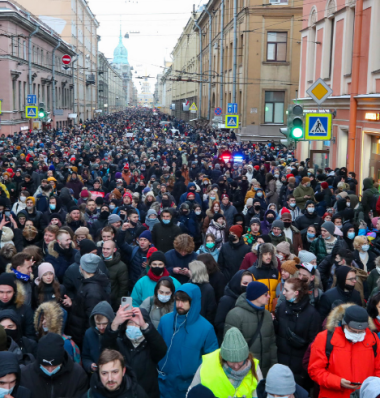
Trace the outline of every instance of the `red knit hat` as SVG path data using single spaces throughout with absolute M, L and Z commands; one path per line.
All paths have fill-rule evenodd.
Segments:
M 323 189 L 327 189 L 328 187 L 328 183 L 325 181 L 320 184 Z
M 129 170 L 129 163 L 126 163 L 124 167 L 124 170 Z
M 221 197 L 221 199 L 226 198 L 230 199 L 229 198 L 229 195 L 227 194 L 222 194 Z
M 193 195 L 195 198 L 195 193 L 193 192 L 188 192 L 187 197 L 188 199 L 190 195 Z
M 11 178 L 13 178 L 13 177 L 15 173 L 14 173 L 12 168 L 8 168 L 6 171 L 9 173 Z
M 89 193 L 87 189 L 85 189 L 81 191 L 80 196 L 83 198 L 87 198 L 89 197 Z
M 291 173 L 287 175 L 286 178 L 289 179 L 290 177 L 294 177 L 295 176 Z
M 260 168 L 259 165 L 255 165 L 253 168 L 257 170 L 261 169 Z
M 149 259 L 154 252 L 158 251 L 157 248 L 153 247 L 152 247 L 148 250 L 147 255 L 147 260 Z
M 132 202 L 132 197 L 131 193 L 127 192 L 123 195 L 123 199 L 126 195 L 127 196 L 131 199 Z
M 231 232 L 232 232 L 237 235 L 239 239 L 240 239 L 243 233 L 243 227 L 240 225 L 234 225 L 228 230 Z

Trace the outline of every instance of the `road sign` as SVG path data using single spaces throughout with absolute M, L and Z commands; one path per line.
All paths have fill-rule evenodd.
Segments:
M 313 113 L 305 115 L 305 140 L 320 140 L 327 141 L 331 140 L 332 130 L 332 114 L 322 113 Z
M 217 115 L 217 116 L 222 114 L 222 108 L 218 107 L 214 110 L 215 115 Z
M 191 111 L 198 111 L 198 109 L 195 103 L 193 102 L 189 109 Z
M 225 122 L 226 128 L 239 128 L 239 116 L 237 115 L 226 115 L 225 118 Z
M 227 113 L 232 114 L 237 114 L 238 112 L 238 104 L 236 103 L 228 103 L 228 107 L 226 108 L 228 108 Z
M 27 96 L 27 103 L 30 104 L 36 104 L 37 100 L 36 102 L 37 99 L 36 96 L 37 95 L 31 94 Z
M 315 82 L 314 82 L 306 92 L 319 106 L 321 104 L 332 94 L 333 90 L 320 78 Z
M 25 114 L 26 118 L 37 118 L 38 116 L 38 107 L 36 106 L 26 106 L 25 109 Z
M 71 56 L 66 54 L 67 55 L 63 55 L 62 58 L 62 62 L 65 66 L 66 65 L 70 64 L 72 59 L 71 60 Z

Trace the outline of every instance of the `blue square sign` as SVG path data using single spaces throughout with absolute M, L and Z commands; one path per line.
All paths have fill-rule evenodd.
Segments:
M 309 113 L 311 114 L 306 114 L 305 119 L 305 140 L 323 140 L 327 141 L 331 139 L 332 121 L 332 113 Z
M 238 104 L 236 103 L 228 103 L 228 107 L 226 108 L 228 108 L 227 113 L 230 114 L 237 114 L 238 112 Z
M 37 100 L 36 95 L 32 94 L 31 94 L 27 96 L 27 103 L 30 104 L 36 104 Z

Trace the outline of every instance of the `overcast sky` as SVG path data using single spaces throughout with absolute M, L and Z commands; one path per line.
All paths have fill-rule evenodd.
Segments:
M 142 65 L 142 69 L 137 69 L 137 74 L 133 72 L 134 76 L 146 74 L 154 77 L 163 70 L 164 59 L 171 60 L 169 55 L 176 43 L 192 12 L 194 3 L 197 7 L 207 2 L 206 0 L 103 0 L 88 0 L 89 5 L 100 24 L 98 34 L 102 37 L 99 46 L 99 50 L 104 53 L 107 58 L 112 58 L 114 50 L 118 43 L 121 21 L 123 34 L 130 33 L 129 39 L 122 39 L 128 51 L 129 63 L 136 69 L 136 65 Z M 154 87 L 155 79 L 150 79 L 152 93 Z M 136 86 L 140 88 L 139 80 L 135 80 Z

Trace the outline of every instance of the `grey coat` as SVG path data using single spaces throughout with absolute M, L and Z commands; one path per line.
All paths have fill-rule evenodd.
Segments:
M 256 359 L 260 360 L 260 367 L 264 376 L 265 377 L 270 367 L 277 363 L 277 351 L 276 340 L 272 316 L 267 310 L 257 310 L 249 304 L 246 299 L 246 292 L 237 298 L 236 306 L 227 315 L 225 325 L 224 333 L 232 327 L 237 327 L 242 333 L 248 345 L 257 328 L 263 312 L 264 313 L 264 317 L 262 326 L 260 332 L 255 340 L 250 347 L 250 350 Z

